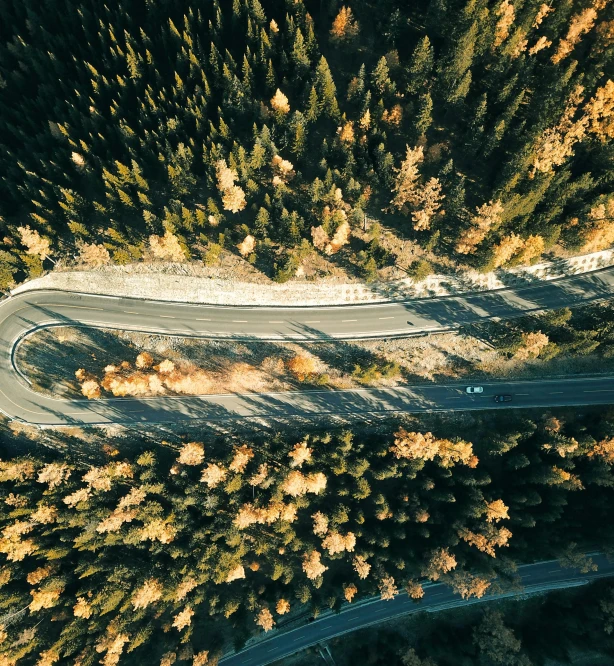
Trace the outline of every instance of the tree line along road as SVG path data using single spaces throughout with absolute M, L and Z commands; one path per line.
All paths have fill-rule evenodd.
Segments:
M 269 638 L 259 641 L 237 653 L 224 657 L 219 662 L 225 666 L 264 666 L 300 651 L 310 646 L 359 629 L 417 612 L 435 612 L 464 605 L 585 584 L 600 578 L 614 576 L 614 564 L 601 554 L 593 554 L 592 558 L 599 570 L 585 573 L 577 569 L 563 569 L 557 561 L 545 561 L 518 567 L 518 590 L 500 594 L 487 594 L 479 599 L 464 600 L 444 584 L 427 584 L 424 588 L 424 597 L 418 603 L 404 593 L 396 595 L 392 600 L 384 601 L 377 599 L 366 602 L 345 605 L 340 613 L 325 613 L 315 621 L 289 631 L 274 631 Z
M 28 291 L 11 297 L 0 303 L 0 411 L 12 419 L 42 426 L 148 422 L 176 422 L 187 419 L 218 420 L 245 417 L 391 412 L 406 411 L 482 409 L 495 406 L 493 398 L 496 393 L 512 394 L 512 401 L 497 408 L 566 405 L 605 404 L 611 402 L 611 378 L 578 379 L 552 382 L 488 382 L 483 395 L 467 396 L 461 386 L 428 385 L 404 388 L 198 396 L 194 397 L 172 396 L 94 400 L 76 399 L 55 399 L 33 391 L 15 364 L 15 348 L 29 334 L 38 329 L 53 326 L 79 326 L 129 330 L 186 337 L 247 340 L 341 340 L 398 337 L 445 330 L 494 318 L 506 319 L 550 309 L 574 306 L 611 298 L 614 285 L 614 267 L 528 286 L 461 295 L 380 304 L 316 307 L 237 307 L 168 302 L 57 291 Z

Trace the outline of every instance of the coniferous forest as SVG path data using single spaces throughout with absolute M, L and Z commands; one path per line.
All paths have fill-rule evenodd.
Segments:
M 347 265 L 351 247 L 358 276 L 369 279 L 390 259 L 377 234 L 361 235 L 366 215 L 450 264 L 486 270 L 535 262 L 549 251 L 566 254 L 604 250 L 614 244 L 614 2 L 602 0 L 268 0 L 7 0 L 0 2 L 0 290 L 76 258 L 91 267 L 151 260 L 216 262 L 223 252 L 233 252 L 279 283 L 294 278 L 304 258 L 315 253 Z M 210 666 L 251 637 L 374 594 L 388 600 L 402 589 L 419 602 L 425 581 L 445 582 L 466 599 L 520 585 L 516 564 L 557 557 L 567 566 L 591 569 L 590 550 L 613 550 L 614 414 L 610 408 L 540 412 L 514 410 L 389 420 L 365 427 L 296 424 L 291 435 L 270 425 L 241 438 L 230 429 L 144 432 L 70 428 L 52 436 L 0 421 L 0 666 L 152 664 Z M 609 328 L 594 308 L 578 316 L 561 311 L 541 320 L 548 353 L 586 353 L 609 341 Z M 514 353 L 523 342 L 522 331 L 503 324 L 491 327 L 493 341 Z
M 574 252 L 607 248 L 614 240 L 614 201 L 612 191 L 614 76 L 614 6 L 606 0 L 513 0 L 353 1 L 343 5 L 337 0 L 234 0 L 230 1 L 140 0 L 38 3 L 12 0 L 0 4 L 0 287 L 39 273 L 59 258 L 79 257 L 93 265 L 139 261 L 146 251 L 161 259 L 215 261 L 223 248 L 240 254 L 279 282 L 291 278 L 307 252 L 340 253 L 367 212 L 394 226 L 399 234 L 442 256 L 483 269 L 534 261 L 555 245 Z M 375 238 L 363 245 L 358 267 L 367 278 L 386 258 Z
M 173 450 L 136 436 L 137 446 L 109 438 L 96 463 L 89 464 L 39 449 L 29 455 L 8 454 L 0 464 L 1 535 L 0 606 L 2 664 L 117 664 L 215 664 L 220 653 L 242 646 L 251 633 L 283 625 L 287 617 L 312 615 L 371 594 L 389 598 L 402 589 L 419 601 L 425 580 L 445 582 L 466 599 L 511 585 L 521 589 L 515 563 L 559 557 L 565 565 L 591 570 L 593 562 L 582 553 L 600 548 L 609 551 L 614 543 L 611 515 L 614 483 L 614 418 L 608 409 L 576 414 L 571 409 L 546 415 L 502 413 L 391 424 L 369 434 L 336 428 L 312 434 L 258 436 L 248 441 L 223 437 L 184 441 Z

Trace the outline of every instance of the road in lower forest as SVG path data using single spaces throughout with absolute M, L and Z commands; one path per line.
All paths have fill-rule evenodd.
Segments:
M 572 380 L 559 383 L 558 391 L 548 382 L 489 383 L 483 396 L 469 397 L 457 386 L 425 386 L 383 390 L 328 391 L 186 397 L 126 398 L 89 401 L 51 398 L 33 391 L 15 366 L 15 348 L 23 338 L 37 329 L 60 325 L 132 330 L 185 337 L 250 340 L 329 340 L 404 337 L 423 332 L 445 330 L 494 318 L 510 318 L 547 309 L 576 306 L 613 297 L 614 267 L 576 276 L 543 282 L 536 285 L 453 296 L 381 304 L 308 308 L 230 307 L 167 302 L 56 291 L 29 291 L 6 299 L 0 305 L 0 411 L 12 418 L 39 425 L 94 424 L 136 422 L 175 422 L 187 419 L 224 419 L 255 416 L 287 416 L 303 414 L 471 409 L 490 408 L 494 392 L 514 393 L 514 400 L 507 407 L 598 404 L 610 402 L 610 380 Z
M 541 562 L 518 567 L 519 581 L 523 590 L 502 594 L 486 595 L 480 599 L 470 599 L 465 601 L 444 584 L 429 584 L 425 586 L 425 596 L 418 603 L 403 593 L 386 602 L 378 599 L 353 605 L 347 603 L 339 614 L 325 613 L 316 620 L 293 630 L 282 632 L 272 632 L 271 636 L 235 654 L 222 658 L 219 662 L 225 666 L 264 666 L 314 645 L 368 626 L 388 621 L 408 614 L 420 612 L 435 612 L 464 605 L 585 584 L 601 577 L 614 577 L 614 563 L 610 562 L 601 554 L 591 556 L 599 571 L 584 573 L 576 569 L 564 569 L 555 561 Z

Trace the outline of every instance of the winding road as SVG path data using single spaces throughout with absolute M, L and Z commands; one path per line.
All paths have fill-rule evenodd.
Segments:
M 443 584 L 426 584 L 424 597 L 418 603 L 402 592 L 389 601 L 383 601 L 378 598 L 353 605 L 346 604 L 340 613 L 326 612 L 315 621 L 289 631 L 272 632 L 270 637 L 253 644 L 239 652 L 221 659 L 219 663 L 228 666 L 264 666 L 300 651 L 310 646 L 359 629 L 405 615 L 420 612 L 435 612 L 459 606 L 526 594 L 582 585 L 601 578 L 614 576 L 614 564 L 600 554 L 592 554 L 592 559 L 599 569 L 595 572 L 583 573 L 576 569 L 564 569 L 555 561 L 547 561 L 518 567 L 519 582 L 523 591 L 512 591 L 501 594 L 487 594 L 480 599 L 464 600 Z
M 468 396 L 460 385 L 441 386 L 429 385 L 388 389 L 271 393 L 185 397 L 128 398 L 88 401 L 84 399 L 55 399 L 33 391 L 15 364 L 15 351 L 21 340 L 39 328 L 62 325 L 131 330 L 169 335 L 248 340 L 330 340 L 405 337 L 424 332 L 440 331 L 495 318 L 507 319 L 542 310 L 573 306 L 611 298 L 614 292 L 614 266 L 576 276 L 541 282 L 537 285 L 460 295 L 380 304 L 319 307 L 230 307 L 168 302 L 57 291 L 26 291 L 0 302 L 0 411 L 10 418 L 42 426 L 153 422 L 173 422 L 188 419 L 218 420 L 240 417 L 389 412 L 400 411 L 480 409 L 493 406 L 492 397 L 498 393 L 512 393 L 513 401 L 504 406 L 517 407 L 611 403 L 612 381 L 606 378 L 569 380 L 552 382 L 489 382 L 481 396 Z

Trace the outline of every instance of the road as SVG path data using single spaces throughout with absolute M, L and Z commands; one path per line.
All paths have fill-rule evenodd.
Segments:
M 443 584 L 427 584 L 423 598 L 418 604 L 403 593 L 388 601 L 375 600 L 353 605 L 346 604 L 339 614 L 326 613 L 315 621 L 293 630 L 279 633 L 273 632 L 271 636 L 235 654 L 221 659 L 220 663 L 226 666 L 264 666 L 323 641 L 404 615 L 423 611 L 435 612 L 457 606 L 514 596 L 518 596 L 518 592 L 495 595 L 486 595 L 480 599 L 463 600 Z M 574 569 L 562 569 L 556 561 L 543 562 L 517 567 L 523 589 L 523 594 L 579 585 L 604 577 L 614 576 L 614 563 L 609 562 L 602 554 L 591 557 L 600 569 L 596 572 L 584 573 Z
M 12 418 L 37 425 L 100 424 L 115 422 L 172 422 L 187 419 L 223 419 L 252 416 L 287 416 L 305 414 L 466 409 L 483 409 L 497 392 L 513 393 L 512 407 L 597 404 L 610 402 L 609 380 L 575 380 L 555 385 L 521 382 L 515 384 L 489 383 L 480 397 L 468 397 L 459 386 L 425 386 L 386 390 L 328 391 L 187 397 L 126 398 L 91 401 L 55 399 L 34 392 L 15 366 L 15 349 L 22 339 L 37 328 L 59 325 L 88 326 L 207 338 L 281 340 L 285 339 L 318 340 L 378 338 L 406 336 L 422 332 L 444 330 L 493 318 L 510 318 L 537 311 L 581 304 L 611 298 L 614 286 L 614 267 L 542 283 L 533 286 L 454 296 L 381 304 L 311 308 L 231 307 L 176 303 L 51 291 L 29 291 L 14 296 L 0 303 L 0 411 Z

